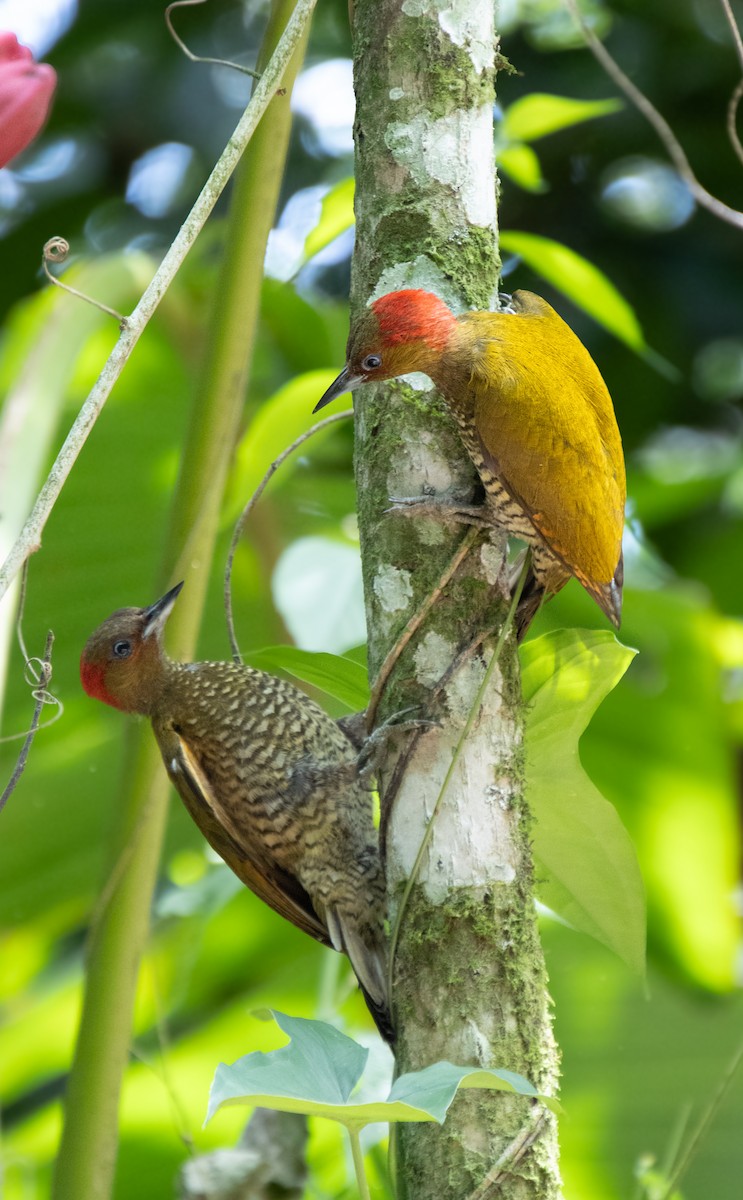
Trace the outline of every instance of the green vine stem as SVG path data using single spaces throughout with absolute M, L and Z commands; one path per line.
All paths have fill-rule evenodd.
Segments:
M 290 132 L 289 95 L 303 57 L 313 0 L 273 0 L 261 61 L 271 56 L 248 112 L 263 88 L 266 112 L 241 165 L 231 206 L 224 262 L 217 284 L 208 348 L 194 399 L 159 578 L 160 588 L 177 573 L 188 581 L 188 600 L 174 612 L 169 631 L 176 655 L 187 659 L 194 656 L 224 489 L 241 415 L 260 299 L 263 257 L 276 206 Z M 132 1013 L 139 964 L 149 931 L 149 915 L 166 822 L 169 790 L 157 747 L 147 727 L 130 725 L 122 791 L 118 806 L 122 818 L 112 857 L 112 865 L 91 928 L 83 1010 L 65 1104 L 65 1122 L 52 1191 L 53 1200 L 109 1200 L 115 1166 L 119 1091 L 129 1050 Z M 255 128 L 261 107 L 247 123 L 247 112 L 237 129 Z M 233 137 L 231 171 L 247 140 L 247 133 L 237 151 Z M 188 240 L 189 246 L 198 230 L 191 225 Z M 283 79 L 285 94 L 273 94 Z

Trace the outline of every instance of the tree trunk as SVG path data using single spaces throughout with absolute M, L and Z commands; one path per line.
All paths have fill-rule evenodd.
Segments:
M 447 790 L 402 921 L 394 968 L 394 1013 L 398 1028 L 398 1072 L 416 1069 L 438 1060 L 516 1070 L 546 1093 L 556 1090 L 557 1054 L 552 1035 L 544 962 L 536 926 L 527 810 L 522 793 L 522 709 L 515 638 L 509 633 L 481 710 Z M 457 311 L 495 306 L 498 275 L 492 121 L 496 48 L 492 0 L 356 0 L 353 22 L 356 96 L 356 248 L 353 267 L 352 316 L 375 297 L 407 285 L 434 290 Z M 446 568 L 466 531 L 425 520 L 383 515 L 391 497 L 436 492 L 468 502 L 475 493 L 477 478 L 444 405 L 424 378 L 363 389 L 356 396 L 356 473 L 369 638 L 370 677 Z M 462 648 L 485 628 L 497 635 L 509 605 L 502 586 L 506 539 L 495 534 L 478 541 L 401 658 L 383 698 L 382 716 L 416 705 L 440 724 L 419 739 L 407 763 L 388 763 L 381 776 L 392 920 L 491 651 L 471 657 L 432 704 L 430 693 Z M 560 1195 L 555 1125 L 538 1104 L 502 1093 L 471 1092 L 456 1098 L 443 1129 L 433 1125 L 401 1126 L 397 1137 L 398 1194 L 411 1200 L 464 1200 L 467 1196 L 551 1200 Z

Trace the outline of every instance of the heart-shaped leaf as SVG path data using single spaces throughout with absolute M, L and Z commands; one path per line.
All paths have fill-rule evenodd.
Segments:
M 540 1096 L 526 1079 L 514 1072 L 457 1066 L 447 1062 L 437 1062 L 417 1072 L 407 1073 L 396 1080 L 386 1100 L 355 1103 L 348 1100 L 365 1067 L 368 1051 L 326 1023 L 297 1018 L 272 1010 L 275 1021 L 292 1038 L 288 1045 L 269 1053 L 253 1052 L 231 1066 L 219 1064 L 210 1093 L 207 1121 L 223 1106 L 245 1104 L 322 1117 L 336 1121 L 354 1130 L 375 1122 L 442 1122 L 458 1088 L 490 1088 L 540 1099 L 553 1110 L 560 1107 L 553 1099 Z

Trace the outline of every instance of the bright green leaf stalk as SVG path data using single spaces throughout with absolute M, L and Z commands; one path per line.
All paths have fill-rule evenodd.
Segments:
M 285 93 L 272 101 L 247 150 L 236 178 L 222 270 L 217 284 L 209 342 L 199 386 L 196 392 L 179 478 L 174 497 L 158 587 L 177 578 L 186 578 L 187 588 L 168 625 L 174 652 L 185 659 L 194 656 L 226 477 L 239 427 L 257 321 L 266 242 L 273 220 L 289 141 L 291 89 L 305 51 L 308 26 L 283 78 Z M 157 748 L 148 728 L 132 729 L 121 801 L 122 821 L 114 852 L 114 865 L 100 901 L 91 934 L 83 1012 L 65 1106 L 65 1124 L 53 1187 L 53 1200 L 105 1200 L 110 1194 L 117 1148 L 117 1114 L 121 1080 L 129 1049 L 132 1013 L 139 961 L 148 935 L 151 900 L 157 874 L 167 813 L 168 789 Z M 294 0 L 274 0 L 260 62 L 267 62 L 294 7 Z

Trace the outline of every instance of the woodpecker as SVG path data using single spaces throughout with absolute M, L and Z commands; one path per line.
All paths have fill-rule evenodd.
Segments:
M 533 576 L 526 584 L 516 620 L 522 634 L 544 597 L 553 596 L 574 575 L 616 627 L 620 627 L 623 581 L 622 538 L 626 489 L 622 444 L 610 396 L 596 365 L 580 340 L 545 300 L 527 291 L 515 291 L 508 309 L 496 312 L 466 312 L 457 318 L 435 294 L 414 289 L 392 292 L 371 303 L 350 331 L 345 368 L 316 405 L 315 412 L 352 387 L 418 371 L 429 375 L 456 421 L 463 442 L 486 489 L 484 506 L 446 505 L 416 498 L 397 505 L 412 515 L 439 515 L 479 524 L 495 524 L 531 546 Z
M 121 608 L 100 625 L 85 645 L 80 664 L 82 686 L 89 695 L 125 712 L 149 716 L 168 776 L 203 835 L 244 884 L 278 913 L 323 944 L 347 954 L 379 1030 L 389 1042 L 393 1039 L 387 991 L 385 919 L 386 909 L 385 883 L 369 790 L 361 777 L 358 749 L 339 725 L 298 688 L 265 672 L 231 662 L 181 663 L 169 658 L 162 645 L 163 629 L 183 585 L 179 583 L 148 608 Z

